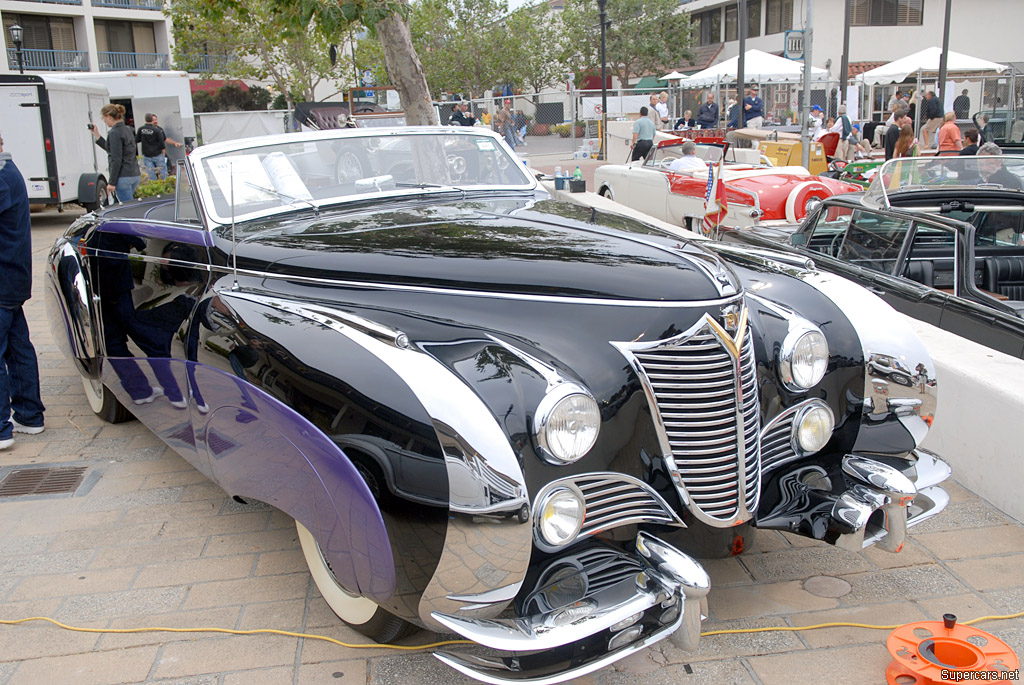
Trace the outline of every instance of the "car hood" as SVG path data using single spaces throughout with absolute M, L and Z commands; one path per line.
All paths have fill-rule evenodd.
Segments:
M 532 196 L 528 199 L 475 201 L 467 200 L 392 203 L 389 207 L 302 216 L 275 223 L 245 226 L 237 235 L 238 267 L 277 274 L 324 279 L 505 293 L 628 300 L 685 301 L 714 299 L 739 292 L 738 281 L 722 261 L 690 242 L 623 217 Z M 217 238 L 218 247 L 226 253 L 231 251 L 230 232 L 221 232 Z

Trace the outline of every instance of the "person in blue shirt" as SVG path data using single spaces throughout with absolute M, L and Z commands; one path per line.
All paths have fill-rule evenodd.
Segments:
M 761 128 L 763 124 L 764 108 L 763 101 L 758 95 L 758 86 L 755 84 L 748 89 L 747 96 L 743 102 L 745 122 L 745 126 L 751 128 Z
M 22 305 L 31 297 L 31 231 L 27 190 L 23 176 L 14 163 L 10 153 L 3 152 L 3 141 L 0 137 L 0 243 L 5 247 L 0 253 L 0 280 L 3 284 L 0 294 L 0 451 L 14 445 L 13 433 L 39 434 L 44 430 L 43 417 L 44 407 L 41 400 L 37 357 L 29 336 L 29 329 Z

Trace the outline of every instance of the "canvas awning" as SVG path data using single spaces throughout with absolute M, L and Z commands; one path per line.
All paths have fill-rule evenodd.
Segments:
M 901 83 L 911 76 L 918 74 L 933 76 L 938 74 L 942 49 L 938 47 L 931 47 L 865 72 L 858 76 L 858 80 L 867 85 Z M 1004 65 L 949 50 L 947 60 L 947 74 L 984 74 L 1001 73 L 1007 69 Z
M 645 76 L 631 89 L 635 92 L 657 92 L 662 90 L 666 87 L 657 76 Z
M 749 82 L 765 83 L 770 82 L 799 82 L 802 78 L 802 62 L 787 59 L 752 48 L 745 53 L 744 78 Z M 737 79 L 738 56 L 711 66 L 681 81 L 681 87 L 699 87 L 733 82 Z M 827 77 L 826 70 L 812 67 L 812 79 L 821 80 Z
M 683 79 L 687 76 L 677 71 L 673 71 L 659 78 L 660 81 L 673 80 Z

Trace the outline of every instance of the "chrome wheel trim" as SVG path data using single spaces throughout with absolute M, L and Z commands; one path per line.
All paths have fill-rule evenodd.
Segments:
M 100 414 L 103 408 L 104 402 L 104 396 L 105 389 L 100 381 L 92 379 L 82 376 L 83 387 L 88 404 L 94 413 Z
M 300 522 L 296 521 L 296 527 L 307 565 L 317 587 L 332 610 L 345 622 L 354 625 L 363 625 L 375 615 L 379 605 L 367 598 L 350 594 L 339 585 L 323 555 L 319 545 L 308 530 Z

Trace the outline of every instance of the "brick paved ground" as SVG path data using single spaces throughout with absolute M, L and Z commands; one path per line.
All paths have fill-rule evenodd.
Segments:
M 15 498 L 0 502 L 0 619 L 47 616 L 80 626 L 108 628 L 140 626 L 275 628 L 318 633 L 353 642 L 366 641 L 337 622 L 309 580 L 291 520 L 268 507 L 235 503 L 136 422 L 111 427 L 94 418 L 85 401 L 78 375 L 54 346 L 43 314 L 41 285 L 27 310 L 41 363 L 48 430 L 39 436 L 18 436 L 15 447 L 0 454 L 0 477 L 16 466 L 62 464 L 87 465 L 89 477 L 75 497 Z M 1024 528 L 955 484 L 948 512 L 914 530 L 913 541 L 897 556 L 874 550 L 854 554 L 779 533 L 762 534 L 756 547 L 743 557 L 706 563 L 713 583 L 707 629 L 799 625 L 836 621 L 895 624 L 955 613 L 964 618 L 1024 610 Z M 161 682 L 234 684 L 338 682 L 359 683 L 470 682 L 423 653 L 348 650 L 324 643 L 279 636 L 223 636 L 157 633 L 124 635 L 71 633 L 42 623 L 0 628 L 0 684 Z M 581 681 L 600 683 L 882 683 L 888 656 L 883 646 L 887 632 L 837 628 L 801 633 L 769 633 L 707 637 L 696 654 L 684 654 L 666 641 Z M 76 214 L 49 212 L 35 217 L 35 273 L 39 280 L 47 248 Z M 1024 655 L 1024 619 L 982 624 Z M 420 632 L 406 644 L 424 643 L 437 637 Z

